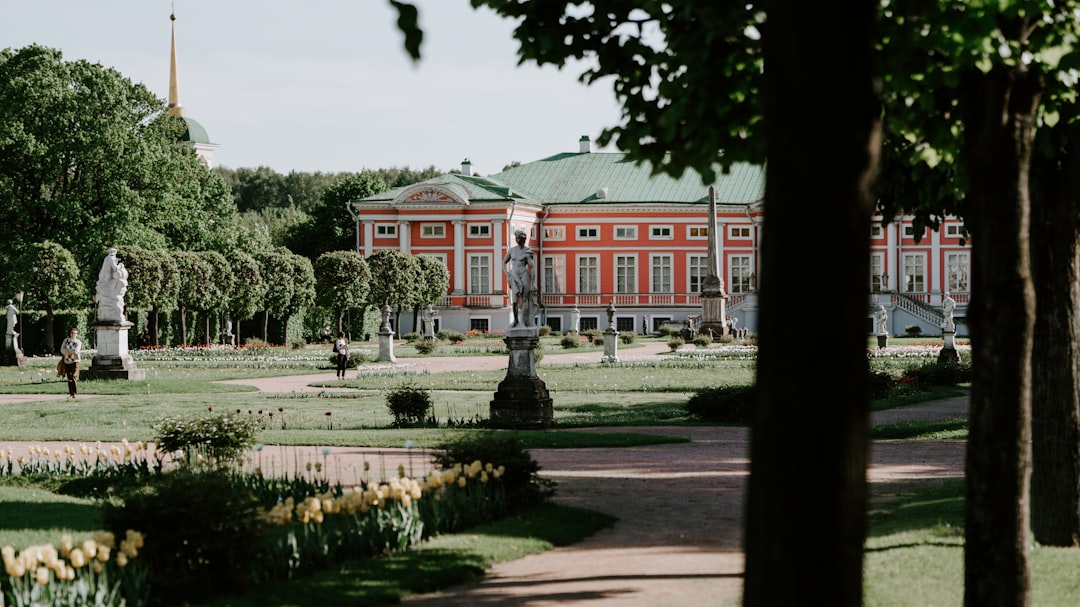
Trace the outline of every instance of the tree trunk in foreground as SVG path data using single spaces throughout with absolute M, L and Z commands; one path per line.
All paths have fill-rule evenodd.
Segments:
M 1036 196 L 1032 203 L 1031 238 L 1040 244 L 1031 250 L 1036 299 L 1036 314 L 1033 339 L 1032 370 L 1032 439 L 1031 522 L 1035 540 L 1045 546 L 1080 547 L 1080 127 L 1067 128 L 1065 145 L 1061 157 L 1033 160 L 1033 174 Z
M 759 398 L 751 429 L 751 460 L 745 516 L 746 566 L 743 605 L 750 607 L 799 605 L 811 601 L 838 607 L 861 606 L 867 499 L 866 471 L 869 452 L 869 387 L 866 354 L 867 283 L 873 198 L 870 191 L 880 149 L 880 103 L 873 82 L 871 28 L 877 4 L 865 1 L 845 6 L 845 20 L 809 2 L 775 1 L 767 4 L 768 21 L 763 34 L 766 70 L 763 91 L 768 156 L 760 290 L 760 321 L 757 384 Z M 809 352 L 799 336 L 812 322 L 792 315 L 792 298 L 808 299 L 824 287 L 836 293 L 833 329 L 827 349 Z
M 969 309 L 973 372 L 966 465 L 965 540 L 965 606 L 970 607 L 1019 607 L 1030 605 L 1030 570 L 1029 489 L 1031 458 L 1031 360 L 1035 302 L 1029 251 L 1030 198 L 1029 177 L 1034 117 L 1042 87 L 1038 78 L 1021 67 L 1008 70 L 999 66 L 986 74 L 972 70 L 961 77 L 961 108 L 964 125 L 964 149 L 969 180 L 966 221 L 972 235 L 973 254 L 972 293 Z

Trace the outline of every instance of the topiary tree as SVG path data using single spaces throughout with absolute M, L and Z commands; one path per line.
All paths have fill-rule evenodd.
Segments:
M 23 286 L 26 293 L 25 304 L 44 311 L 46 315 L 46 343 L 49 353 L 56 353 L 59 345 L 54 328 L 56 312 L 65 309 L 84 306 L 88 300 L 85 287 L 81 279 L 80 271 L 71 252 L 55 242 L 46 241 L 30 245 L 24 254 L 18 257 L 13 265 L 14 272 L 12 278 L 14 284 Z
M 367 301 L 371 280 L 371 273 L 363 256 L 353 251 L 334 251 L 321 254 L 313 264 L 316 282 L 316 294 L 315 301 L 318 306 L 335 311 L 337 319 L 337 331 L 343 331 L 343 319 L 347 310 L 362 308 Z

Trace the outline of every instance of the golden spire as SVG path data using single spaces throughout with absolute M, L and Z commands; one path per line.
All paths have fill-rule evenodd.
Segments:
M 170 17 L 172 32 L 170 66 L 170 83 L 169 90 L 168 111 L 169 115 L 181 117 L 184 115 L 184 110 L 180 102 L 177 69 L 175 37 L 175 9 L 173 4 L 173 10 Z

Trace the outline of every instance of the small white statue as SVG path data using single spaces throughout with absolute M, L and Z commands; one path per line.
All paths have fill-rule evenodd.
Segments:
M 15 328 L 18 322 L 18 311 L 15 307 L 10 299 L 7 301 L 6 312 L 6 318 L 7 322 L 6 329 L 6 334 L 11 335 L 17 335 Z
M 955 332 L 954 311 L 956 303 L 955 301 L 950 295 L 947 290 L 944 294 L 942 305 L 943 315 L 944 318 L 942 327 L 944 332 Z
M 98 312 L 97 316 L 99 320 L 121 322 L 126 320 L 124 313 L 124 298 L 128 284 L 128 272 L 122 263 L 117 260 L 117 249 L 111 247 L 102 263 L 98 276 L 95 299 L 98 307 Z
M 877 331 L 877 335 L 888 335 L 887 324 L 888 315 L 884 305 L 881 305 L 875 315 L 875 324 Z

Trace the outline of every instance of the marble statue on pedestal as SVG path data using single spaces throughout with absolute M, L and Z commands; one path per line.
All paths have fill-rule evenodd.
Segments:
M 117 258 L 117 249 L 110 247 L 99 271 L 96 289 L 97 317 L 99 321 L 108 321 L 121 322 L 127 319 L 124 314 L 124 296 L 127 290 L 128 282 L 128 272 L 122 263 Z
M 513 316 L 511 327 L 516 327 L 523 323 L 525 327 L 533 326 L 532 285 L 535 264 L 532 249 L 525 245 L 527 236 L 524 230 L 518 229 L 515 233 L 517 245 L 509 249 L 503 259 L 504 269 L 509 278 L 510 291 Z

